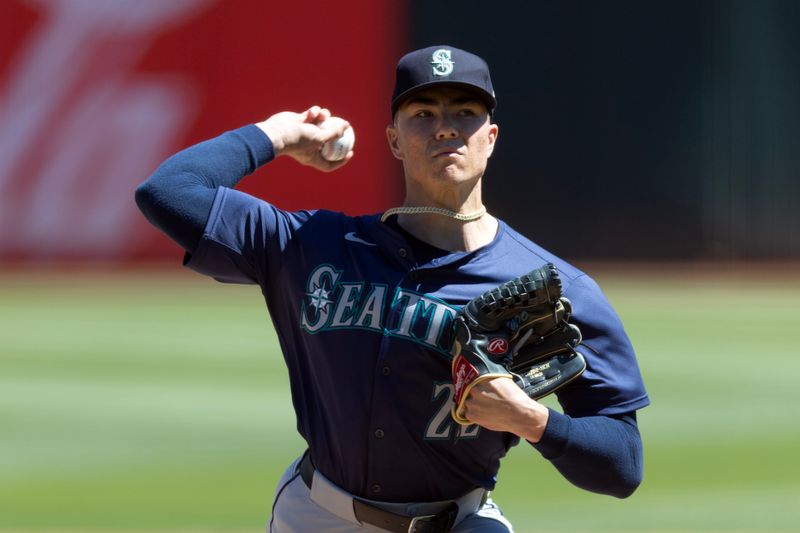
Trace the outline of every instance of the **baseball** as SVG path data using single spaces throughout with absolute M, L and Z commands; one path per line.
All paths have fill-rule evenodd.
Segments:
M 321 154 L 323 158 L 329 161 L 338 161 L 343 159 L 353 148 L 355 140 L 354 131 L 352 127 L 348 127 L 342 136 L 327 142 L 321 147 Z M 321 128 L 332 127 L 338 127 L 344 120 L 337 117 L 331 117 L 320 125 Z

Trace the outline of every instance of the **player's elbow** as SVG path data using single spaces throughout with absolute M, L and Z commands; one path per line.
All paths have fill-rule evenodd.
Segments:
M 606 449 L 606 453 L 598 453 L 591 458 L 588 464 L 584 464 L 585 469 L 576 478 L 580 485 L 589 490 L 622 499 L 627 498 L 633 494 L 641 484 L 643 479 L 643 448 L 641 438 L 636 428 L 628 425 L 619 424 L 615 427 L 625 430 L 617 435 L 616 445 Z
M 164 213 L 169 207 L 169 199 L 165 197 L 165 193 L 159 185 L 151 180 L 147 180 L 137 187 L 134 194 L 136 205 L 142 213 L 151 223 L 156 224 L 162 218 Z
M 136 188 L 134 197 L 137 206 L 142 213 L 146 215 L 155 202 L 155 194 L 152 185 L 145 181 Z
M 609 495 L 622 499 L 629 498 L 638 488 L 642 481 L 642 472 L 640 468 L 635 471 L 627 472 L 620 475 L 617 480 L 611 488 Z
M 627 449 L 629 453 L 629 459 L 626 461 L 621 461 L 616 464 L 614 476 L 614 482 L 608 485 L 613 489 L 610 495 L 623 499 L 632 495 L 642 483 L 643 477 L 643 452 L 641 440 L 637 432 L 635 433 L 636 438 L 632 438 Z
M 642 475 L 641 462 L 632 464 L 636 461 L 623 465 L 617 464 L 595 465 L 595 468 L 583 470 L 580 475 L 572 476 L 570 480 L 577 486 L 585 490 L 622 499 L 627 498 L 633 494 L 642 482 Z
M 636 431 L 635 438 L 631 439 L 628 449 L 630 455 L 628 461 L 622 461 L 617 464 L 616 481 L 614 484 L 614 489 L 613 496 L 623 499 L 632 495 L 638 488 L 641 484 L 643 479 L 643 452 L 641 439 Z

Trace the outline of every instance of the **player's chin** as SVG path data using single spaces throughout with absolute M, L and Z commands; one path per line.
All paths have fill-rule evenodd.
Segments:
M 452 157 L 436 156 L 431 158 L 429 164 L 435 173 L 452 173 L 463 170 L 463 161 Z
M 454 185 L 466 182 L 472 181 L 474 178 L 473 174 L 459 164 L 453 163 L 451 164 L 445 165 L 438 168 L 436 174 L 440 180 L 454 184 Z

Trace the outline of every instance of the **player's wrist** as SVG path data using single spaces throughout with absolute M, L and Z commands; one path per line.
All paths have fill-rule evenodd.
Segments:
M 535 400 L 528 398 L 524 411 L 524 415 L 518 418 L 519 421 L 514 432 L 518 436 L 534 444 L 539 442 L 544 434 L 549 418 L 549 409 Z
M 274 156 L 277 157 L 285 153 L 286 144 L 279 129 L 278 129 L 268 120 L 255 124 L 269 139 L 273 147 Z

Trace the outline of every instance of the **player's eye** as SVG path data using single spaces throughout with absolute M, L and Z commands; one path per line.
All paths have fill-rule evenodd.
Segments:
M 415 118 L 416 117 L 423 118 L 431 117 L 432 116 L 432 112 L 428 110 L 422 109 L 419 110 L 414 113 Z

